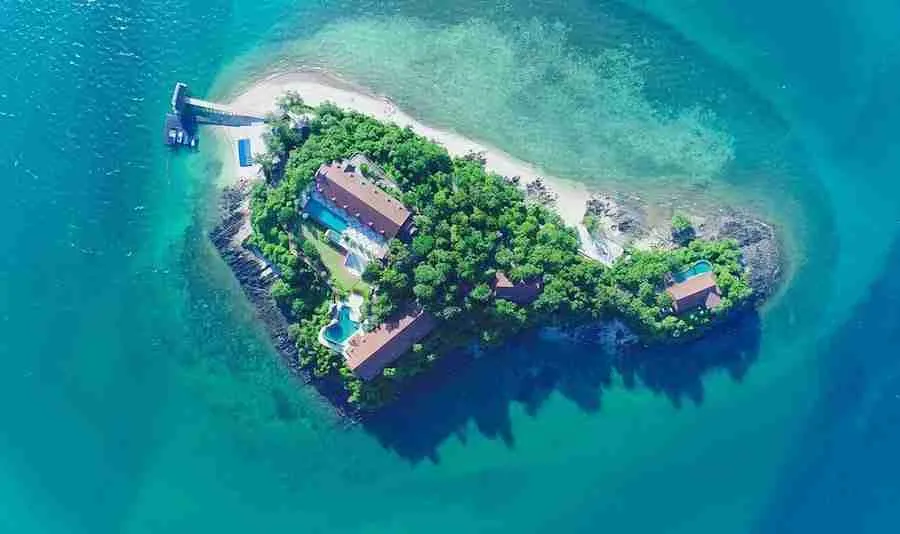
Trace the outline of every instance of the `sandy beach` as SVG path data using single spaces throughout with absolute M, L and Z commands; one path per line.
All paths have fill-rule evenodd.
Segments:
M 461 156 L 471 152 L 483 152 L 488 170 L 507 176 L 519 176 L 523 186 L 540 177 L 546 186 L 556 194 L 556 208 L 563 220 L 571 226 L 578 226 L 584 214 L 589 193 L 585 187 L 577 183 L 548 175 L 532 164 L 520 160 L 494 147 L 462 136 L 454 132 L 425 125 L 398 108 L 389 98 L 373 94 L 331 75 L 315 72 L 299 72 L 274 75 L 257 82 L 230 100 L 229 105 L 242 110 L 264 113 L 274 110 L 276 99 L 287 91 L 297 91 L 307 104 L 314 106 L 329 101 L 339 106 L 372 116 L 379 120 L 410 128 L 417 133 L 443 145 L 452 155 Z M 221 128 L 231 141 L 230 158 L 235 160 L 235 168 L 240 169 L 239 177 L 248 177 L 258 170 L 251 167 L 242 169 L 237 166 L 234 142 L 240 138 L 249 138 L 256 152 L 262 145 L 263 125 L 238 128 Z

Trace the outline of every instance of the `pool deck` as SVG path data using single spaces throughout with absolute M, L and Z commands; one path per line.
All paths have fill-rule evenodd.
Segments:
M 368 295 L 371 291 L 371 286 L 352 273 L 344 266 L 345 254 L 337 250 L 331 243 L 319 238 L 316 228 L 308 223 L 303 223 L 300 228 L 301 238 L 310 241 L 319 253 L 324 264 L 334 284 L 347 291 L 355 291 Z
M 342 208 L 315 191 L 311 191 L 301 197 L 302 206 L 301 210 L 318 223 L 337 232 L 351 244 L 351 248 L 357 248 L 362 255 L 372 258 L 383 258 L 388 252 L 387 242 L 383 237 L 376 234 L 370 229 L 363 226 Z M 340 219 L 338 224 L 332 218 Z M 312 210 L 308 209 L 312 202 Z
M 362 317 L 361 310 L 362 305 L 365 301 L 364 297 L 358 294 L 352 293 L 348 297 L 346 303 L 350 308 L 351 312 L 350 319 L 360 323 Z

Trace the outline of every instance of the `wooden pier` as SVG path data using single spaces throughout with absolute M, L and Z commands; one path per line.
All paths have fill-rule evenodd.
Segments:
M 235 109 L 229 106 L 191 97 L 187 85 L 179 81 L 174 87 L 170 103 L 171 109 L 166 115 L 164 130 L 164 143 L 173 147 L 185 147 L 196 148 L 198 141 L 197 128 L 199 124 L 203 124 L 227 126 L 247 126 L 260 123 L 265 121 L 265 117 L 260 114 Z

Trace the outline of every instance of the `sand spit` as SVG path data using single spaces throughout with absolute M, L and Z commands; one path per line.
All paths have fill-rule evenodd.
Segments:
M 442 144 L 453 156 L 461 156 L 473 152 L 482 153 L 488 169 L 504 176 L 518 176 L 523 188 L 540 177 L 543 182 L 555 195 L 555 206 L 561 217 L 568 225 L 577 226 L 584 215 L 589 193 L 585 187 L 577 183 L 547 175 L 537 167 L 514 157 L 497 148 L 464 137 L 454 132 L 428 126 L 420 122 L 398 108 L 389 98 L 373 94 L 331 75 L 317 72 L 299 72 L 273 75 L 255 83 L 232 99 L 229 104 L 241 109 L 246 109 L 264 113 L 275 110 L 275 100 L 289 90 L 299 93 L 306 103 L 315 106 L 329 101 L 340 107 L 369 115 L 379 120 L 411 128 L 414 132 Z M 261 135 L 265 128 L 261 126 L 227 130 L 233 144 L 237 138 L 249 138 L 254 147 L 262 147 Z

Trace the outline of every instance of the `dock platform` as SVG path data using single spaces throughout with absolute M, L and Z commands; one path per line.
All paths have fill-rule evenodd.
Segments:
M 165 125 L 163 135 L 165 144 L 172 147 L 184 146 L 196 149 L 199 139 L 196 133 L 196 126 L 185 122 L 183 117 L 171 112 L 166 114 Z M 190 130 L 189 126 L 194 126 Z
M 176 147 L 181 146 L 195 148 L 198 142 L 197 125 L 203 124 L 238 127 L 243 126 L 248 126 L 265 122 L 265 118 L 262 114 L 238 110 L 226 105 L 191 97 L 188 86 L 182 82 L 177 82 L 173 90 L 170 102 L 170 110 L 166 115 L 163 137 L 165 145 Z

